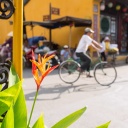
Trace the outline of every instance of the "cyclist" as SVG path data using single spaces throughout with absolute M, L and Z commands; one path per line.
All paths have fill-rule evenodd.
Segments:
M 85 33 L 81 38 L 75 52 L 76 52 L 76 55 L 78 58 L 79 56 L 82 63 L 81 64 L 81 68 L 76 69 L 81 72 L 81 73 L 85 71 L 85 70 L 87 71 L 86 75 L 88 76 L 86 77 L 93 77 L 91 76 L 89 70 L 90 72 L 91 60 L 91 59 L 89 55 L 88 56 L 87 51 L 89 47 L 90 46 L 91 46 L 98 51 L 100 51 L 102 47 L 99 43 L 92 39 L 91 37 L 94 32 L 91 28 L 85 28 Z

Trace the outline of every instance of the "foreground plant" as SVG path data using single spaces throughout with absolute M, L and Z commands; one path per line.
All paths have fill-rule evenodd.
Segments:
M 2 120 L 2 122 L 0 124 L 0 128 L 41 128 L 46 128 L 42 114 L 37 120 L 32 127 L 30 127 L 30 124 L 32 115 L 36 101 L 41 84 L 43 80 L 46 76 L 47 75 L 57 67 L 59 65 L 52 67 L 51 68 L 49 63 L 46 67 L 46 62 L 54 56 L 51 56 L 46 58 L 46 56 L 43 58 L 41 58 L 40 54 L 38 57 L 38 61 L 35 61 L 34 54 L 33 52 L 33 59 L 31 60 L 32 64 L 32 73 L 36 83 L 37 87 L 34 100 L 33 103 L 29 119 L 27 124 L 27 110 L 26 105 L 25 98 L 22 87 L 22 82 L 19 78 L 17 74 L 13 65 L 11 67 L 9 77 L 9 88 L 1 92 L 0 93 L 0 120 Z M 66 128 L 70 126 L 73 123 L 85 112 L 86 108 L 85 106 L 84 108 L 80 109 L 64 118 L 50 128 Z M 108 124 L 109 126 L 108 122 L 107 125 L 105 124 L 98 127 L 96 128 L 108 128 Z M 5 117 L 2 117 L 3 114 L 5 114 Z
M 41 83 L 46 75 L 47 75 L 57 67 L 58 67 L 58 65 L 51 67 L 50 68 L 50 64 L 49 62 L 47 66 L 46 64 L 50 59 L 54 57 L 54 55 L 52 55 L 48 57 L 47 58 L 45 54 L 44 58 L 42 57 L 41 56 L 39 53 L 38 57 L 38 61 L 35 60 L 34 52 L 32 52 L 33 59 L 31 60 L 32 64 L 32 73 L 36 83 L 37 87 L 37 88 L 34 100 L 31 111 L 30 116 L 28 123 L 28 127 L 27 125 L 28 128 L 31 120 L 31 119 L 35 104 L 38 94 L 38 93 Z

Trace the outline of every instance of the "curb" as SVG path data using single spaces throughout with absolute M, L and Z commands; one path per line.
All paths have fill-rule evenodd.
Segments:
M 115 58 L 116 56 L 115 64 L 117 65 L 126 64 L 126 61 L 127 55 L 116 55 Z M 97 57 L 93 57 L 92 60 L 93 64 L 94 63 L 98 61 Z M 110 54 L 107 59 L 108 59 L 109 63 L 112 59 L 112 56 Z

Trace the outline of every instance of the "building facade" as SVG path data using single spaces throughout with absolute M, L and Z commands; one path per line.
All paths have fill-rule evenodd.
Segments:
M 126 52 L 128 51 L 128 10 L 127 6 L 128 4 L 128 0 L 104 0 L 102 1 L 104 6 L 102 8 L 101 6 L 100 25 L 101 30 L 100 33 L 101 37 L 106 35 L 110 37 L 112 45 L 113 44 L 118 44 L 118 47 L 121 53 Z
M 50 4 L 52 8 L 58 8 L 59 10 L 59 14 L 52 14 L 50 19 L 54 19 L 59 18 L 65 16 L 71 16 L 85 19 L 89 19 L 92 20 L 92 30 L 93 28 L 95 32 L 94 35 L 94 39 L 98 41 L 99 42 L 101 37 L 105 36 L 109 36 L 111 40 L 111 43 L 118 44 L 119 50 L 122 52 L 126 52 L 128 48 L 128 16 L 127 12 L 128 12 L 127 6 L 128 2 L 127 0 L 81 0 L 69 0 L 65 1 L 55 0 L 51 0 L 43 1 L 39 0 L 35 1 L 25 0 L 24 3 L 25 3 L 24 10 L 24 20 L 29 21 L 40 21 L 40 22 L 50 15 Z M 70 28 L 71 27 L 67 26 L 65 27 L 59 28 L 52 30 L 52 42 L 54 42 L 62 46 L 69 43 L 70 38 L 71 38 L 71 47 L 75 48 L 78 44 L 79 40 L 84 32 L 85 27 L 72 27 L 72 32 L 71 37 L 69 37 L 70 35 Z M 0 20 L 0 29 L 1 27 L 0 36 L 0 44 L 4 43 L 7 38 L 8 38 L 7 34 L 11 31 L 13 31 L 13 27 L 12 23 L 13 19 L 13 15 L 10 19 L 6 20 Z M 27 36 L 28 38 L 33 36 L 45 36 L 49 41 L 49 29 L 44 28 L 39 26 L 34 26 L 33 29 L 29 26 L 27 26 L 26 29 Z M 100 6 L 103 5 L 105 6 Z
M 99 4 L 100 4 L 99 0 L 79 0 L 81 1 L 73 0 L 62 1 L 58 0 L 50 0 L 44 1 L 39 0 L 35 1 L 28 1 L 24 8 L 25 20 L 28 21 L 43 21 L 44 17 L 49 15 L 50 13 L 49 9 L 51 3 L 51 7 L 60 9 L 59 10 L 59 15 L 52 14 L 50 19 L 54 19 L 59 18 L 65 16 L 71 16 L 84 19 L 89 19 L 93 21 L 94 19 L 92 18 L 98 18 L 96 19 L 95 19 L 96 23 L 95 27 L 96 32 L 99 32 L 99 22 L 98 23 L 99 17 Z M 68 26 L 64 27 L 52 30 L 52 41 L 62 46 L 69 43 L 70 28 L 71 27 Z M 12 17 L 8 20 L 0 20 L 0 27 L 2 31 L 1 30 L 0 36 L 1 34 L 0 43 L 2 43 L 8 38 L 7 35 L 9 32 L 13 30 L 13 26 L 11 23 L 12 20 L 13 22 L 13 17 Z M 27 37 L 36 36 L 45 36 L 48 40 L 49 38 L 49 30 L 45 28 L 38 26 L 33 27 L 33 33 L 30 26 L 28 26 L 26 27 L 27 33 Z M 77 27 L 77 28 L 73 26 L 72 28 L 72 32 L 71 39 L 72 37 L 71 43 L 72 47 L 76 47 L 77 44 L 79 40 L 84 32 L 85 27 Z M 95 17 L 94 14 L 93 8 L 94 3 L 96 7 L 95 10 Z M 98 39 L 98 34 L 94 36 Z M 98 25 L 97 28 L 96 25 L 97 25 Z M 93 23 L 92 26 L 93 28 Z

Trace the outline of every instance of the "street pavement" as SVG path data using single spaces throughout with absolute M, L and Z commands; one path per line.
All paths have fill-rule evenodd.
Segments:
M 100 125 L 109 121 L 111 121 L 109 128 L 128 128 L 128 73 L 128 65 L 124 65 L 116 67 L 118 75 L 116 80 L 115 83 L 110 86 L 102 86 L 98 84 L 97 83 L 94 78 L 87 78 L 83 75 L 81 75 L 80 79 L 72 85 L 68 84 L 65 83 L 60 80 L 58 73 L 58 69 L 55 70 L 44 79 L 42 83 L 40 88 L 38 97 L 34 110 L 31 122 L 31 125 L 33 125 L 35 121 L 39 118 L 39 116 L 43 113 L 46 126 L 50 128 L 57 122 L 69 114 L 77 110 L 86 106 L 88 108 L 85 112 L 75 123 L 70 126 L 70 128 L 94 128 L 99 125 Z M 32 105 L 36 89 L 36 85 L 31 73 L 31 69 L 25 69 L 23 74 L 24 80 L 23 87 L 26 99 L 28 114 L 29 116 Z

